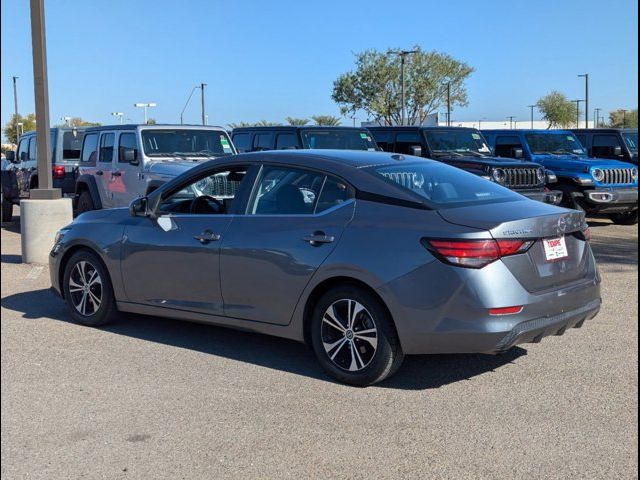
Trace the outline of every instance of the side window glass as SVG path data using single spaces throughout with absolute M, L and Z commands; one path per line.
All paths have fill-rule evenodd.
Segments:
M 576 136 L 583 147 L 587 148 L 587 136 L 584 134 L 576 134 Z
M 373 131 L 372 134 L 378 146 L 383 150 L 388 152 L 392 151 L 393 145 L 392 132 L 377 131 Z
M 37 140 L 36 136 L 32 136 L 29 140 L 29 147 L 28 160 L 31 161 L 36 161 L 37 159 Z
M 298 140 L 296 135 L 291 133 L 282 133 L 277 135 L 276 144 L 276 149 L 290 149 L 298 147 Z
M 247 213 L 254 215 L 289 215 L 310 214 L 314 213 L 319 194 L 324 182 L 325 176 L 321 174 L 304 170 L 279 167 L 265 167 L 261 173 L 254 196 Z
M 106 133 L 101 135 L 99 155 L 98 162 L 111 162 L 113 158 L 114 143 L 114 139 L 115 135 L 112 133 Z
M 194 181 L 171 195 L 160 204 L 159 211 L 165 214 L 228 214 L 231 210 L 232 203 L 240 188 L 241 182 L 246 178 L 247 166 L 240 166 L 235 168 L 211 173 Z
M 136 137 L 135 133 L 122 133 L 119 138 L 118 159 L 118 163 L 129 163 L 132 161 L 138 160 L 138 149 Z
M 618 136 L 612 135 L 595 135 L 593 139 L 593 147 L 617 147 L 621 146 L 620 142 L 617 137 Z
M 513 135 L 511 136 L 500 136 L 496 137 L 495 151 L 495 155 L 499 157 L 503 157 L 510 158 L 513 156 L 513 149 L 522 149 L 523 147 L 519 137 Z
M 99 134 L 95 133 L 85 135 L 82 151 L 81 162 L 89 164 L 95 164 L 96 159 L 97 145 L 98 135 Z
M 28 144 L 29 144 L 28 140 L 23 138 L 20 142 L 19 144 L 18 151 L 18 159 L 20 162 L 27 161 L 28 159 Z
M 256 134 L 254 138 L 253 149 L 257 151 L 265 150 L 269 150 L 273 149 L 273 133 L 260 133 Z
M 353 197 L 353 192 L 349 185 L 342 181 L 332 177 L 328 177 L 324 183 L 316 206 L 315 213 L 320 213 L 329 209 L 340 205 Z
M 251 133 L 239 133 L 234 135 L 233 136 L 232 141 L 239 153 L 251 151 L 251 143 L 250 145 Z
M 395 153 L 411 154 L 411 146 L 421 146 L 422 142 L 419 133 L 415 132 L 400 132 L 396 134 L 395 143 Z

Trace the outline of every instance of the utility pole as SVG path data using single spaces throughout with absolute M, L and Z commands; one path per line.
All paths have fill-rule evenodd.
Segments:
M 405 125 L 406 115 L 405 89 L 405 79 L 404 72 L 405 60 L 406 56 L 417 53 L 417 50 L 404 50 L 400 51 L 389 52 L 395 54 L 399 56 L 401 61 L 401 125 Z
M 451 126 L 451 83 L 450 81 L 446 83 L 447 89 L 447 126 Z
M 584 100 L 580 99 L 576 100 L 572 100 L 573 103 L 576 103 L 576 128 L 579 128 L 580 118 L 580 111 L 579 107 L 581 102 L 584 102 Z
M 527 106 L 531 109 L 531 114 L 530 118 L 531 124 L 531 129 L 534 129 L 534 110 L 536 107 L 536 105 L 531 105 Z
M 578 77 L 584 77 L 585 79 L 585 128 L 589 129 L 589 124 L 588 126 L 589 120 L 589 75 L 587 72 L 586 74 L 578 75 Z M 579 124 L 578 127 L 579 129 Z
M 16 124 L 16 142 L 17 144 L 18 134 L 18 128 L 17 124 L 18 120 L 18 110 L 17 89 L 17 79 L 20 78 L 16 76 L 12 76 L 13 85 L 14 107 L 14 120 Z
M 515 118 L 515 116 L 508 116 L 507 118 L 509 119 L 510 123 L 510 129 L 513 129 L 513 122 Z
M 599 122 L 600 116 L 599 114 L 601 110 L 601 108 L 595 108 L 594 111 L 594 126 L 595 128 L 599 128 Z
M 623 123 L 622 128 L 626 128 L 626 116 L 627 110 L 622 109 L 623 119 Z
M 202 125 L 206 125 L 205 104 L 205 86 L 208 84 L 202 83 L 200 84 L 201 94 L 201 109 L 202 121 Z
M 38 189 L 32 190 L 30 194 L 31 199 L 54 199 L 61 198 L 61 189 L 53 189 L 52 178 L 50 128 L 48 85 L 44 4 L 44 0 L 30 0 L 34 82 L 34 87 L 36 114 L 38 182 Z

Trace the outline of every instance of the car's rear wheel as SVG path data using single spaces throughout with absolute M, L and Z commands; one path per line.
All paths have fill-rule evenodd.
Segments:
M 85 212 L 90 211 L 95 209 L 91 195 L 88 190 L 83 190 L 78 198 L 77 207 L 77 213 L 78 215 Z
M 2 195 L 1 208 L 1 222 L 9 222 L 12 220 L 13 212 L 13 203 L 9 200 L 5 199 Z
M 371 385 L 391 376 L 401 366 L 403 354 L 391 316 L 380 300 L 369 292 L 356 286 L 346 285 L 328 290 L 316 304 L 311 318 L 312 342 L 315 353 L 322 367 L 335 378 L 345 383 L 361 386 Z
M 609 215 L 610 219 L 616 224 L 621 225 L 636 225 L 638 222 L 638 211 L 636 210 L 635 212 L 631 212 L 619 213 Z
M 65 299 L 72 318 L 79 324 L 90 326 L 99 326 L 110 322 L 116 316 L 116 310 L 112 287 L 108 273 L 97 256 L 93 253 L 85 250 L 81 250 L 72 255 L 66 265 L 63 276 L 63 286 Z

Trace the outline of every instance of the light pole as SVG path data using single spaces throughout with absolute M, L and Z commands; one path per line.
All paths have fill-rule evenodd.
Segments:
M 400 51 L 390 52 L 399 56 L 401 60 L 401 120 L 401 124 L 404 125 L 406 116 L 405 91 L 405 80 L 404 73 L 405 59 L 407 55 L 413 54 L 417 53 L 417 50 L 404 50 Z
M 205 104 L 205 86 L 207 86 L 207 84 L 203 83 L 200 84 L 201 96 L 201 109 L 202 125 L 206 125 Z
M 447 91 L 447 126 L 451 126 L 451 83 L 450 81 L 446 83 Z
M 68 116 L 65 116 L 60 118 L 65 124 L 65 126 L 69 127 L 72 119 L 72 117 Z
M 148 121 L 148 117 L 147 112 L 148 108 L 152 108 L 157 106 L 157 104 L 152 102 L 147 102 L 149 103 L 135 103 L 134 106 L 135 107 L 144 109 L 144 122 L 146 125 Z
M 122 112 L 112 112 L 111 115 L 118 118 L 120 124 L 123 124 L 124 117 L 124 113 Z
M 585 128 L 589 129 L 588 121 L 589 123 L 589 74 L 588 73 L 579 75 L 577 76 L 585 79 Z M 576 127 L 579 128 L 579 125 Z
M 513 122 L 515 118 L 515 116 L 508 116 L 507 119 L 509 119 L 510 125 L 510 129 L 513 129 Z
M 534 109 L 538 106 L 534 105 L 529 105 L 528 108 L 530 108 L 531 112 L 530 116 L 531 128 L 532 129 L 534 129 Z
M 16 76 L 12 76 L 13 87 L 14 105 L 14 121 L 17 122 L 18 118 L 18 110 L 17 89 L 17 79 L 20 78 Z M 18 138 L 17 131 L 17 124 L 16 127 L 16 139 Z
M 595 128 L 599 128 L 599 122 L 600 116 L 599 114 L 601 110 L 601 108 L 595 108 L 594 111 L 594 126 Z
M 576 103 L 576 128 L 579 128 L 580 116 L 580 109 L 579 107 L 581 102 L 585 102 L 583 101 L 585 100 L 579 99 L 575 100 L 572 100 L 573 103 Z

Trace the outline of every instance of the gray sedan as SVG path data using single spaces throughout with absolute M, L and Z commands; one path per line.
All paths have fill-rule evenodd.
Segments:
M 127 208 L 87 212 L 58 233 L 50 258 L 52 286 L 67 302 L 70 316 L 79 323 L 96 327 L 116 318 L 118 311 L 168 317 L 244 329 L 307 342 L 326 371 L 343 382 L 364 386 L 386 379 L 400 367 L 404 354 L 487 352 L 496 354 L 523 342 L 536 342 L 548 335 L 559 335 L 595 316 L 600 308 L 600 279 L 589 243 L 589 231 L 582 213 L 535 202 L 489 181 L 444 164 L 419 158 L 379 152 L 323 151 L 277 151 L 236 155 L 198 165 Z

